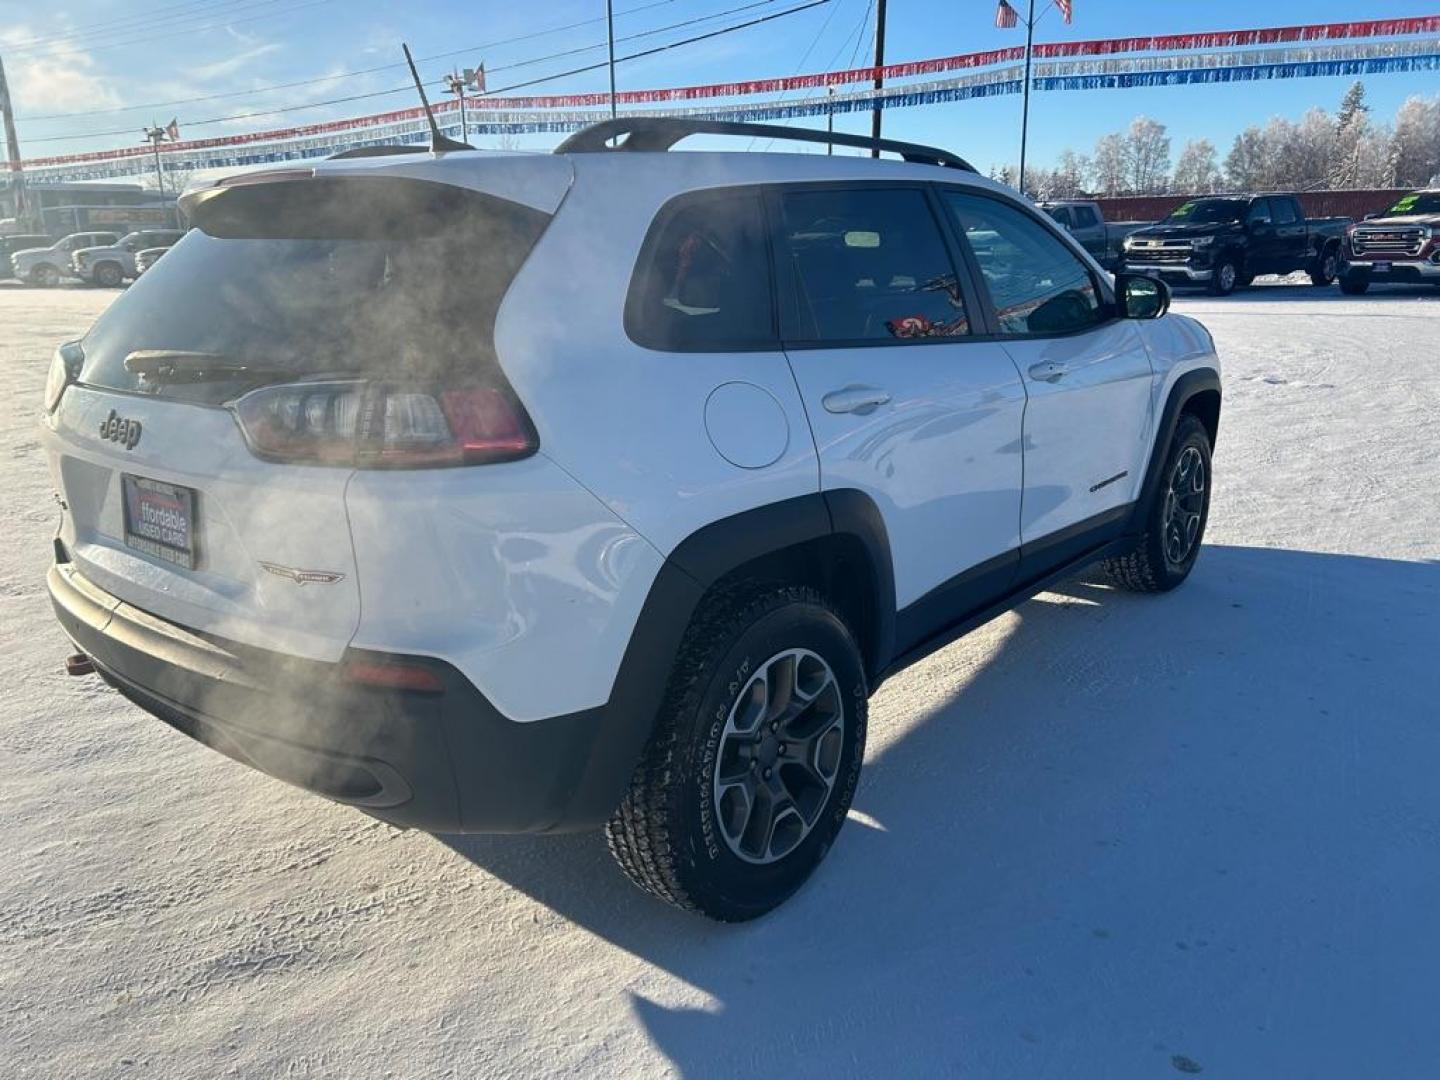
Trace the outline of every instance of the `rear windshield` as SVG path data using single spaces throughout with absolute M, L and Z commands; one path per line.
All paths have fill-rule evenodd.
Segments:
M 245 217 L 232 206 L 222 225 L 228 239 L 193 229 L 108 308 L 83 340 L 84 361 L 79 380 L 90 385 L 214 403 L 222 402 L 259 383 L 324 375 L 356 373 L 394 379 L 456 377 L 485 381 L 494 372 L 493 325 L 499 302 L 550 218 L 517 204 L 467 191 L 461 200 L 447 199 L 443 217 L 421 216 L 407 232 L 404 222 L 414 203 L 350 199 L 338 210 L 331 204 L 320 236 L 305 238 L 234 236 L 245 231 Z M 249 367 L 252 373 L 193 381 L 174 379 L 153 383 L 126 369 L 125 358 L 139 349 L 209 354 Z M 275 232 L 274 199 L 260 206 L 254 232 Z
M 1165 221 L 1180 224 L 1209 224 L 1235 222 L 1241 220 L 1248 204 L 1246 200 L 1232 200 L 1209 199 L 1188 201 L 1173 211 Z

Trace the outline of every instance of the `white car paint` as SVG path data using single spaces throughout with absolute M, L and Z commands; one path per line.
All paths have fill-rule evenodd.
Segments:
M 441 657 L 454 665 L 512 721 L 532 721 L 603 704 L 657 570 L 678 544 L 707 525 L 737 513 L 826 489 L 857 487 L 875 497 L 890 535 L 897 602 L 902 607 L 978 563 L 1135 496 L 1165 392 L 1183 370 L 1216 362 L 1204 330 L 1175 316 L 1145 325 L 1113 321 L 1094 333 L 1044 341 L 672 354 L 642 347 L 627 337 L 622 316 L 633 267 L 656 211 L 676 195 L 716 186 L 834 180 L 940 180 L 986 192 L 1005 190 L 983 177 L 933 166 L 814 155 L 689 153 L 544 155 L 461 153 L 419 158 L 362 158 L 319 163 L 314 173 L 406 176 L 475 188 L 557 214 L 504 296 L 494 330 L 499 363 L 538 430 L 541 453 L 523 461 L 458 469 L 379 471 L 275 465 L 250 457 L 228 411 L 71 388 L 48 423 L 47 446 L 70 510 L 62 534 L 85 572 L 114 594 L 188 627 L 317 659 L 336 659 L 349 647 Z M 133 468 L 201 491 L 203 543 L 216 561 L 198 572 L 155 563 L 126 549 L 119 538 L 118 475 Z M 146 439 L 130 453 L 87 436 L 112 407 L 145 424 Z M 890 399 L 872 414 L 830 414 L 822 401 L 834 389 L 881 384 Z M 345 575 L 331 584 L 306 584 L 254 571 L 260 561 Z M 1064 384 L 1036 383 L 1026 368 L 1044 360 L 1067 365 Z M 1093 497 L 1094 482 L 1124 470 L 1131 479 Z M 730 390 L 741 384 L 757 408 L 747 415 Z

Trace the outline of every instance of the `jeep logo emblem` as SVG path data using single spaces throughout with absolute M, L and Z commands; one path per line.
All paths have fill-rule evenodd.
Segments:
M 99 426 L 99 437 L 119 444 L 128 450 L 132 449 L 139 443 L 142 433 L 142 426 L 139 421 L 122 418 L 112 409 L 107 417 Z

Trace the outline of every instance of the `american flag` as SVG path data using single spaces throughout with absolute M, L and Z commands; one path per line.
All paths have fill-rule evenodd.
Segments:
M 1013 28 L 1017 26 L 1019 21 L 1018 12 L 1005 0 L 999 0 L 995 18 L 995 27 L 1000 28 Z
M 1072 0 L 1055 0 L 1055 5 L 1059 10 L 1066 24 L 1072 23 L 1073 17 L 1073 13 Z

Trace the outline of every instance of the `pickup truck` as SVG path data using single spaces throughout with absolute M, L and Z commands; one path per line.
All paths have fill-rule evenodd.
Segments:
M 1440 186 L 1406 194 L 1387 210 L 1349 227 L 1343 249 L 1340 283 L 1342 292 L 1352 296 L 1365 293 L 1372 282 L 1389 283 L 1427 283 L 1440 286 Z
M 72 256 L 71 267 L 74 275 L 89 283 L 109 287 L 119 286 L 125 279 L 136 277 L 135 255 L 141 250 L 154 247 L 168 247 L 175 243 L 184 235 L 183 231 L 164 229 L 131 232 L 110 245 L 76 249 Z
M 7 234 L 0 237 L 0 279 L 14 276 L 11 258 L 14 253 L 28 249 L 48 246 L 54 243 L 56 237 L 46 234 Z
M 1329 286 L 1339 275 L 1342 240 L 1350 218 L 1306 219 L 1295 196 L 1286 194 L 1251 195 L 1238 194 L 1202 197 L 1185 201 L 1161 222 L 1133 233 L 1124 240 L 1124 271 L 1158 277 L 1173 285 L 1205 285 L 1213 295 L 1226 295 L 1265 274 L 1285 275 L 1298 271 L 1307 271 L 1314 286 Z
M 12 253 L 10 260 L 14 275 L 18 279 L 34 285 L 53 286 L 59 283 L 61 278 L 71 273 L 70 265 L 72 253 L 83 248 L 114 245 L 118 239 L 118 234 L 111 232 L 77 232 L 64 237 L 48 246 L 37 246 Z
M 1149 222 L 1106 222 L 1100 203 L 1087 200 L 1048 200 L 1038 204 L 1043 211 L 1064 228 L 1107 270 L 1114 271 L 1123 259 L 1122 243 L 1128 235 L 1153 223 Z

